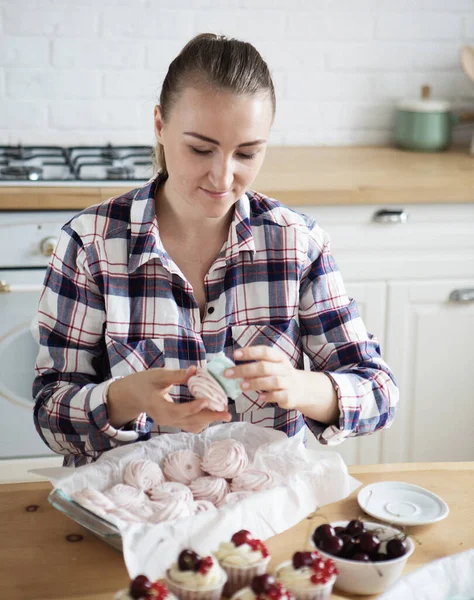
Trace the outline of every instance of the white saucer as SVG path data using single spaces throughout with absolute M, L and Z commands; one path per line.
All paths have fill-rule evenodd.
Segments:
M 402 482 L 392 482 L 388 481 L 371 484 L 361 489 L 357 497 L 359 505 L 367 514 L 378 519 L 392 524 L 409 525 L 420 525 L 433 523 L 444 519 L 449 513 L 448 505 L 438 496 L 428 490 L 418 486 Z

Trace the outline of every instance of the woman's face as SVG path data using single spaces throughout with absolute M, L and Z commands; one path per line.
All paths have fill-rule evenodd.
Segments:
M 231 207 L 251 185 L 258 173 L 263 161 L 273 116 L 271 100 L 267 94 L 239 95 L 225 91 L 207 90 L 203 88 L 187 87 L 173 107 L 166 123 L 162 121 L 160 107 L 155 107 L 155 130 L 157 138 L 164 148 L 169 177 L 165 184 L 166 198 L 180 214 L 188 214 L 196 218 L 218 218 L 226 215 Z

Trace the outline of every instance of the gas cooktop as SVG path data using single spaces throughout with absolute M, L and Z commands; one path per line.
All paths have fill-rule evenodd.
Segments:
M 48 146 L 0 146 L 0 183 L 4 185 L 17 183 L 40 184 L 50 183 L 59 184 L 90 183 L 94 185 L 105 182 L 143 182 L 151 178 L 153 174 L 152 158 L 153 146 L 117 146 L 109 144 L 105 146 L 78 146 L 70 147 Z

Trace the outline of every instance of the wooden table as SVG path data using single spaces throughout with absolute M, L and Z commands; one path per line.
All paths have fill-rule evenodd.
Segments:
M 0 597 L 11 600 L 112 600 L 115 591 L 128 585 L 129 580 L 121 554 L 104 543 L 52 507 L 46 499 L 52 486 L 47 482 L 0 485 Z M 350 472 L 364 485 L 383 480 L 402 481 L 423 486 L 441 496 L 450 506 L 450 514 L 446 519 L 433 525 L 406 528 L 417 542 L 415 552 L 409 560 L 406 573 L 431 561 L 474 547 L 474 505 L 472 501 L 474 486 L 474 462 L 458 463 L 396 464 L 349 468 Z M 307 540 L 315 527 L 322 522 L 355 518 L 362 514 L 354 492 L 350 497 L 322 508 L 318 513 L 268 541 L 272 557 L 270 569 L 283 560 L 289 558 L 294 551 L 308 548 Z M 79 542 L 68 542 L 65 538 L 70 534 L 81 534 L 84 538 Z M 353 596 L 334 592 L 333 599 L 349 598 Z M 25 509 L 32 505 L 38 505 L 38 509 L 31 513 Z

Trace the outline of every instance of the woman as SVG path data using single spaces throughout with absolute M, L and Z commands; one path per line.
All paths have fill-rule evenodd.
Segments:
M 83 211 L 66 224 L 47 273 L 39 307 L 40 345 L 34 386 L 36 427 L 46 444 L 65 457 L 65 465 L 81 465 L 94 460 L 107 449 L 166 432 L 181 430 L 198 433 L 214 422 L 246 421 L 304 437 L 306 423 L 322 443 L 335 445 L 351 435 L 367 434 L 391 424 L 399 397 L 389 368 L 381 358 L 377 343 L 366 331 L 353 300 L 348 298 L 329 248 L 329 237 L 311 219 L 249 189 L 262 166 L 275 110 L 275 94 L 268 66 L 251 44 L 203 33 L 190 41 L 170 66 L 154 116 L 160 171 L 145 186 Z M 209 410 L 205 399 L 192 399 L 185 383 L 196 369 L 221 351 L 238 363 L 226 376 L 243 379 L 241 396 L 222 413 Z M 304 370 L 304 354 L 309 358 L 312 370 Z

